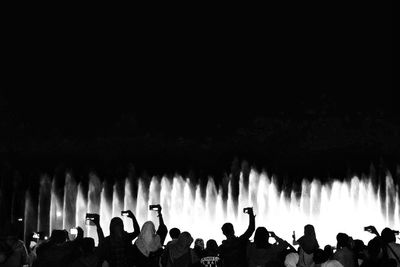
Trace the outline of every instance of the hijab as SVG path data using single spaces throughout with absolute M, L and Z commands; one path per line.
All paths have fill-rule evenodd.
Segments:
M 179 236 L 176 242 L 172 243 L 169 248 L 171 259 L 174 260 L 179 258 L 189 251 L 191 243 L 193 242 L 193 238 L 191 237 L 190 233 L 186 232 L 182 232 Z
M 148 257 L 151 251 L 152 252 L 157 251 L 161 246 L 160 240 L 160 236 L 156 234 L 155 229 L 154 223 L 150 221 L 146 221 L 148 222 L 145 222 L 137 239 L 135 242 L 135 244 L 142 254 Z

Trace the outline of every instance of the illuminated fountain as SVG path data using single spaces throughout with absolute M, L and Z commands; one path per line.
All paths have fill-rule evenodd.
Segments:
M 149 183 L 142 179 L 135 180 L 127 179 L 111 184 L 107 181 L 102 182 L 96 175 L 90 174 L 87 190 L 81 182 L 77 183 L 71 175 L 67 173 L 64 182 L 47 176 L 41 178 L 38 200 L 34 203 L 31 192 L 27 191 L 25 207 L 25 223 L 27 232 L 38 230 L 68 229 L 78 225 L 85 229 L 86 235 L 96 237 L 96 232 L 93 226 L 85 226 L 85 212 L 100 213 L 101 225 L 107 236 L 109 231 L 109 223 L 112 217 L 120 215 L 120 211 L 129 209 L 133 211 L 141 225 L 148 220 L 153 220 L 158 225 L 156 214 L 148 209 L 148 204 L 162 204 L 165 223 L 169 228 L 176 227 L 190 232 L 194 238 L 200 237 L 206 240 L 212 238 L 220 242 L 223 238 L 221 231 L 222 224 L 229 221 L 234 224 L 237 236 L 244 232 L 248 223 L 248 216 L 242 212 L 244 207 L 253 206 L 256 217 L 256 226 L 264 226 L 291 242 L 292 231 L 296 232 L 297 238 L 301 236 L 304 225 L 310 223 L 315 226 L 320 245 L 334 244 L 337 232 L 344 232 L 367 243 L 372 235 L 363 231 L 364 226 L 375 225 L 379 231 L 387 226 L 396 229 L 400 229 L 400 213 L 399 186 L 394 184 L 390 172 L 386 174 L 384 186 L 374 186 L 371 177 L 355 177 L 343 182 L 336 180 L 323 184 L 318 180 L 306 181 L 301 182 L 301 189 L 296 192 L 292 190 L 288 192 L 280 191 L 274 177 L 251 170 L 247 183 L 241 173 L 239 181 L 239 195 L 235 197 L 231 178 L 227 184 L 227 193 L 223 194 L 223 186 L 217 186 L 212 178 L 208 180 L 203 194 L 199 184 L 193 184 L 191 180 L 177 176 L 173 178 L 152 178 Z M 132 231 L 132 224 L 124 217 L 126 231 Z

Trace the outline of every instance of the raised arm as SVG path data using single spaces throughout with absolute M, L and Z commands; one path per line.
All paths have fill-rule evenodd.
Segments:
M 243 234 L 239 237 L 243 239 L 247 239 L 247 240 L 251 237 L 255 230 L 255 216 L 252 208 L 250 208 L 248 213 L 249 217 L 249 225 L 247 229 L 244 234 Z
M 99 240 L 98 246 L 100 246 L 104 240 L 104 234 L 102 229 L 100 225 L 100 217 L 97 213 L 96 215 L 98 215 L 94 218 L 93 223 L 95 224 L 97 232 L 98 238 L 98 242 Z
M 157 233 L 160 237 L 160 241 L 161 245 L 163 245 L 165 240 L 168 233 L 168 230 L 164 222 L 163 217 L 161 211 L 162 210 L 161 205 L 158 211 L 159 223 L 159 227 L 157 231 Z
M 376 236 L 380 236 L 379 232 L 377 230 L 374 226 L 371 225 L 371 226 L 364 227 L 364 230 L 370 232 L 371 234 L 375 234 Z
M 296 246 L 294 245 L 299 245 L 299 242 L 296 240 L 295 231 L 293 231 L 292 240 L 293 238 L 292 243 L 292 245 Z
M 127 213 L 128 213 L 127 216 L 132 219 L 133 226 L 134 230 L 132 233 L 128 233 L 130 240 L 134 240 L 139 234 L 140 232 L 140 227 L 138 223 L 136 218 L 132 212 L 133 211 L 128 210 Z
M 296 252 L 296 250 L 290 243 L 276 235 L 273 231 L 269 232 L 271 237 L 272 237 L 277 241 L 278 245 L 282 247 L 283 249 L 287 250 L 289 247 L 289 251 L 292 252 Z

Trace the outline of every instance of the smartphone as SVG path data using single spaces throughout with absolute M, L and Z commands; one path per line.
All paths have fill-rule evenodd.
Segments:
M 127 216 L 129 214 L 128 211 L 121 211 L 121 216 Z
M 70 230 L 70 234 L 73 235 L 77 235 L 78 234 L 78 230 L 75 228 L 71 228 Z
M 244 208 L 243 211 L 243 212 L 248 214 L 249 212 L 252 208 L 250 207 L 246 207 L 248 208 Z
M 95 217 L 96 219 L 97 214 L 87 213 L 86 214 L 86 225 L 95 225 L 94 223 Z
M 155 204 L 157 205 L 149 205 L 149 210 L 158 211 L 159 211 L 161 207 L 160 204 Z

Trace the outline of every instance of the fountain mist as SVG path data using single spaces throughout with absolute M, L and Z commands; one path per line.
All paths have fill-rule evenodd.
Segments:
M 237 235 L 244 232 L 248 222 L 248 216 L 242 212 L 244 207 L 253 206 L 256 216 L 256 226 L 264 226 L 290 241 L 292 231 L 296 231 L 297 237 L 301 236 L 304 225 L 310 223 L 314 225 L 321 245 L 335 244 L 335 237 L 338 232 L 345 232 L 366 242 L 372 236 L 362 230 L 365 225 L 375 225 L 378 230 L 388 226 L 396 229 L 400 228 L 400 211 L 399 187 L 394 184 L 391 174 L 387 173 L 384 187 L 374 186 L 371 178 L 363 177 L 356 177 L 344 182 L 336 180 L 323 184 L 318 180 L 302 181 L 300 191 L 281 192 L 274 178 L 251 169 L 247 184 L 241 174 L 239 181 L 239 194 L 235 196 L 231 178 L 227 184 L 227 193 L 223 193 L 223 186 L 217 186 L 212 178 L 208 179 L 203 194 L 199 184 L 194 184 L 190 179 L 176 176 L 171 179 L 165 177 L 159 178 L 153 177 L 150 181 L 141 179 L 136 180 L 126 179 L 112 184 L 107 181 L 102 181 L 94 174 L 90 174 L 87 190 L 81 182 L 77 183 L 68 172 L 63 181 L 45 176 L 41 178 L 38 198 L 35 202 L 27 191 L 25 206 L 26 231 L 32 231 L 30 224 L 37 225 L 37 230 L 49 232 L 53 229 L 60 228 L 68 229 L 74 226 L 80 226 L 85 229 L 86 235 L 96 238 L 96 232 L 93 226 L 85 226 L 85 212 L 99 213 L 101 217 L 100 223 L 107 236 L 109 229 L 108 225 L 112 217 L 120 215 L 120 211 L 130 209 L 135 213 L 140 225 L 149 220 L 158 221 L 155 213 L 148 210 L 148 204 L 162 204 L 165 223 L 169 228 L 174 227 L 190 231 L 195 238 L 200 237 L 206 240 L 212 238 L 220 242 L 223 238 L 220 228 L 227 221 L 234 223 Z M 132 224 L 124 217 L 126 231 L 132 231 Z

